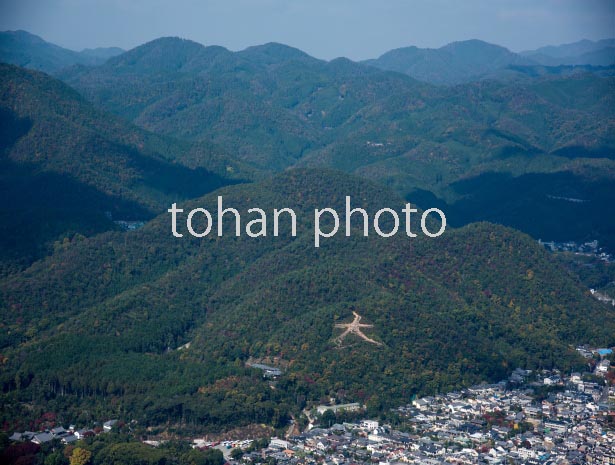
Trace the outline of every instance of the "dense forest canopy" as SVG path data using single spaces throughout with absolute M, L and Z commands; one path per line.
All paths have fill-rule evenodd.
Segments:
M 173 421 L 194 427 L 221 427 L 258 421 L 283 425 L 287 415 L 327 395 L 361 401 L 376 409 L 422 394 L 438 392 L 487 379 L 498 380 L 516 366 L 572 368 L 578 362 L 572 345 L 590 341 L 606 345 L 614 343 L 615 315 L 605 309 L 531 238 L 513 230 L 484 223 L 446 231 L 440 238 L 363 236 L 359 217 L 352 219 L 356 234 L 331 237 L 317 249 L 313 247 L 313 210 L 325 203 L 343 212 L 347 193 L 371 214 L 384 206 L 396 206 L 404 202 L 391 191 L 340 172 L 316 170 L 292 170 L 260 183 L 228 187 L 187 203 L 186 208 L 216 204 L 218 193 L 244 214 L 254 204 L 270 209 L 284 205 L 298 212 L 297 238 L 289 234 L 290 224 L 282 224 L 279 237 L 172 237 L 169 213 L 162 214 L 137 231 L 107 233 L 89 238 L 77 238 L 58 247 L 53 255 L 0 282 L 4 329 L 1 350 L 6 359 L 2 380 L 5 400 L 14 407 L 6 419 L 25 414 L 18 401 L 35 398 L 42 407 L 66 410 L 66 419 L 79 417 L 82 406 L 155 424 Z M 380 344 L 374 345 L 351 335 L 338 345 L 336 324 L 350 322 L 354 310 L 374 327 L 366 334 Z M 276 360 L 286 368 L 274 391 L 259 371 L 245 366 L 250 359 Z
M 609 287 L 610 265 L 555 259 L 535 239 L 597 241 L 611 250 L 615 247 L 614 182 L 614 79 L 607 69 L 545 67 L 499 47 L 473 41 L 429 52 L 405 49 L 366 64 L 341 58 L 325 62 L 286 45 L 271 43 L 236 52 L 175 38 L 162 38 L 94 63 L 28 39 L 14 55 L 4 53 L 2 60 L 49 71 L 55 76 L 0 63 L 0 188 L 8 200 L 0 207 L 0 419 L 5 430 L 34 429 L 51 414 L 57 423 L 85 424 L 114 417 L 159 431 L 203 432 L 261 423 L 280 429 L 304 408 L 329 398 L 362 403 L 375 416 L 418 395 L 442 392 L 487 380 L 500 380 L 516 367 L 575 369 L 582 363 L 574 349 L 576 344 L 615 345 L 615 313 L 591 295 L 587 286 Z M 349 236 L 342 232 L 314 246 L 314 210 L 329 207 L 343 213 L 347 195 L 372 218 L 382 207 L 398 210 L 409 201 L 421 211 L 437 206 L 451 220 L 441 237 L 364 234 L 360 216 L 353 217 Z M 291 234 L 289 222 L 281 222 L 279 236 L 218 235 L 173 237 L 168 208 L 175 202 L 187 211 L 206 206 L 215 217 L 218 195 L 248 218 L 248 208 L 292 208 L 297 214 L 297 235 Z M 134 444 L 96 444 L 110 461 L 130 453 L 164 461 L 165 451 L 149 452 Z M 469 53 L 482 68 L 481 77 L 458 73 Z M 268 379 L 252 363 L 268 363 L 282 371 L 278 379 Z M 132 232 L 121 228 L 130 219 L 145 224 Z M 215 465 L 220 457 L 198 456 L 189 459 Z M 194 220 L 194 230 L 204 231 L 203 215 Z M 362 332 L 347 331 L 360 316 Z M 416 69 L 436 78 L 416 80 Z M 381 225 L 386 232 L 392 228 L 390 215 Z M 466 77 L 451 83 L 451 73 Z

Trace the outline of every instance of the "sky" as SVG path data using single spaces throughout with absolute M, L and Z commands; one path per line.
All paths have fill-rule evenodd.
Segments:
M 0 0 L 0 30 L 25 30 L 63 47 L 75 49 L 116 46 L 128 49 L 162 36 L 178 36 L 208 45 L 222 45 L 234 51 L 269 42 L 279 42 L 296 47 L 318 58 L 327 59 L 343 56 L 356 60 L 374 58 L 391 49 L 412 45 L 435 48 L 451 42 L 475 38 L 502 45 L 514 51 L 534 49 L 540 46 L 574 42 L 581 39 L 596 40 L 615 36 L 615 0 L 171 0 Z

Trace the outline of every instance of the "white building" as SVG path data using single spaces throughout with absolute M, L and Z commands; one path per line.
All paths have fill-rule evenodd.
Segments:
M 283 440 L 276 437 L 272 438 L 271 438 L 270 442 L 269 447 L 274 448 L 284 449 L 284 450 L 289 448 L 289 444 L 288 441 Z
M 321 416 L 325 412 L 329 410 L 335 413 L 339 411 L 356 411 L 361 409 L 361 404 L 357 403 L 347 403 L 349 404 L 327 405 L 321 405 L 317 406 L 316 410 Z
M 378 428 L 379 426 L 379 422 L 374 420 L 365 420 L 361 422 L 361 427 L 368 430 L 373 430 Z

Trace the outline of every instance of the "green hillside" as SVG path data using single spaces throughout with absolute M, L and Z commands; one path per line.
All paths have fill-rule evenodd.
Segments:
M 98 106 L 130 119 L 148 130 L 185 140 L 217 143 L 259 171 L 279 171 L 290 166 L 323 167 L 344 170 L 384 184 L 426 207 L 435 201 L 446 206 L 457 226 L 483 219 L 518 228 L 538 238 L 585 241 L 596 239 L 613 250 L 613 221 L 599 212 L 613 203 L 614 103 L 615 79 L 580 70 L 556 73 L 520 66 L 524 61 L 505 49 L 478 41 L 456 43 L 440 49 L 456 57 L 452 63 L 483 63 L 493 70 L 507 68 L 511 79 L 478 81 L 452 87 L 437 87 L 415 81 L 410 77 L 341 59 L 326 62 L 309 57 L 301 51 L 279 44 L 266 44 L 234 53 L 220 47 L 208 47 L 176 38 L 164 38 L 142 45 L 97 67 L 73 69 L 60 76 Z M 587 200 L 581 207 L 553 201 L 553 197 Z M 527 180 L 539 179 L 539 188 L 527 189 Z M 524 210 L 537 206 L 531 219 L 522 217 Z M 566 226 L 581 216 L 582 222 L 571 229 Z M 570 234 L 562 238 L 556 231 Z
M 296 164 L 300 166 L 329 166 L 343 169 L 392 187 L 407 198 L 425 207 L 438 204 L 451 215 L 452 224 L 460 225 L 483 220 L 492 221 L 520 229 L 538 238 L 585 241 L 596 239 L 613 250 L 615 225 L 609 215 L 603 215 L 615 202 L 613 183 L 615 143 L 613 125 L 614 80 L 585 74 L 566 78 L 542 79 L 507 85 L 494 82 L 476 83 L 454 88 L 436 96 L 418 96 L 412 92 L 396 95 L 364 111 L 343 126 L 343 135 L 323 148 L 308 153 Z
M 0 64 L 0 188 L 7 200 L 0 209 L 0 384 L 0 417 L 5 429 L 25 430 L 46 412 L 58 413 L 58 422 L 86 424 L 108 416 L 135 421 L 154 430 L 217 431 L 254 423 L 285 426 L 289 416 L 328 397 L 365 403 L 373 416 L 416 395 L 441 392 L 485 380 L 500 380 L 516 367 L 573 369 L 580 363 L 575 344 L 615 345 L 615 314 L 589 294 L 587 285 L 606 288 L 611 270 L 586 270 L 581 263 L 554 260 L 535 240 L 597 240 L 615 251 L 615 216 L 609 214 L 615 201 L 615 78 L 591 69 L 556 72 L 537 67 L 505 49 L 477 41 L 452 44 L 422 59 L 444 81 L 456 75 L 465 83 L 453 86 L 433 86 L 404 74 L 340 58 L 326 63 L 283 44 L 271 43 L 235 52 L 176 38 L 161 38 L 109 59 L 99 66 L 79 64 L 55 73 L 64 83 L 42 73 Z M 400 211 L 405 202 L 443 209 L 450 226 L 440 238 L 378 237 L 372 230 L 366 239 L 356 218 L 349 238 L 341 231 L 314 248 L 313 209 L 331 207 L 343 212 L 346 195 L 371 214 L 385 206 Z M 249 221 L 248 208 L 292 208 L 298 213 L 298 237 L 291 237 L 288 222 L 274 238 L 270 215 L 266 238 L 234 237 L 228 222 L 221 238 L 214 233 L 199 239 L 188 236 L 182 215 L 183 238 L 173 238 L 168 207 L 175 202 L 186 210 L 203 206 L 215 216 L 217 195 Z M 278 366 L 284 374 L 273 382 L 247 364 L 257 361 Z M 112 220 L 145 220 L 137 231 L 122 231 Z M 364 335 L 349 330 L 360 316 Z M 507 79 L 483 79 L 506 68 Z
M 102 67 L 69 70 L 59 76 L 97 105 L 132 120 L 139 125 L 152 131 L 190 140 L 210 140 L 226 148 L 239 158 L 267 170 L 279 170 L 291 165 L 312 147 L 318 147 L 331 138 L 330 129 L 339 126 L 360 108 L 396 90 L 421 87 L 408 78 L 382 73 L 342 59 L 328 63 L 310 57 L 298 50 L 279 44 L 268 44 L 233 53 L 221 47 L 209 47 L 176 38 L 161 38 L 143 45 L 111 60 Z M 346 87 L 358 89 L 346 97 Z
M 51 242 L 78 233 L 88 235 L 116 227 L 108 220 L 147 220 L 160 212 L 173 200 L 197 196 L 231 182 L 225 178 L 242 176 L 239 164 L 233 164 L 234 173 L 227 173 L 224 152 L 218 152 L 204 144 L 190 146 L 153 135 L 135 127 L 118 118 L 97 110 L 72 89 L 47 75 L 8 65 L 0 65 L 0 163 L 2 167 L 0 181 L 5 200 L 0 211 L 2 236 L 2 267 L 24 266 L 47 252 Z M 184 157 L 190 168 L 174 161 L 179 156 Z M 211 165 L 213 172 L 198 166 Z
M 204 239 L 171 237 L 170 214 L 163 214 L 136 232 L 114 232 L 68 242 L 27 270 L 0 281 L 3 370 L 3 421 L 23 423 L 50 409 L 68 422 L 82 419 L 85 411 L 137 420 L 139 424 L 217 430 L 257 421 L 282 426 L 288 415 L 325 396 L 365 402 L 372 411 L 410 399 L 413 394 L 438 392 L 486 379 L 496 380 L 517 366 L 570 368 L 578 362 L 573 343 L 614 344 L 615 315 L 589 296 L 587 290 L 530 238 L 516 231 L 483 223 L 445 232 L 439 239 L 361 236 L 361 224 L 354 224 L 352 235 L 327 239 L 318 250 L 313 245 L 311 220 L 314 208 L 327 206 L 342 211 L 346 194 L 371 213 L 385 206 L 400 210 L 403 200 L 384 188 L 341 173 L 317 170 L 291 170 L 263 183 L 228 187 L 180 206 L 186 208 L 205 207 L 214 214 L 217 194 L 248 219 L 247 208 L 258 206 L 269 213 L 274 208 L 291 207 L 298 213 L 298 237 L 291 238 L 286 224 L 278 237 L 260 237 L 208 236 Z M 365 341 L 352 334 L 342 341 L 336 339 L 343 331 L 334 325 L 351 322 L 353 310 L 374 327 L 363 330 L 374 342 Z M 284 373 L 273 390 L 258 371 L 245 367 L 247 360 L 266 360 L 283 368 Z

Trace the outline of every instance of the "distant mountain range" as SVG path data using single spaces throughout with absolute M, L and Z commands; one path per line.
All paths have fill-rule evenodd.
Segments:
M 278 171 L 293 166 L 327 167 L 347 171 L 394 186 L 400 194 L 423 205 L 439 201 L 448 208 L 455 225 L 483 219 L 500 222 L 532 233 L 537 238 L 567 236 L 581 240 L 595 236 L 611 246 L 611 222 L 590 220 L 592 225 L 568 222 L 573 210 L 588 207 L 554 202 L 551 196 L 588 199 L 596 214 L 614 199 L 607 188 L 610 171 L 598 167 L 614 156 L 615 136 L 613 130 L 613 78 L 604 78 L 587 70 L 571 74 L 525 74 L 519 79 L 477 81 L 450 88 L 425 84 L 399 73 L 386 72 L 341 58 L 328 63 L 311 57 L 300 51 L 280 44 L 267 44 L 236 52 L 175 38 L 162 38 L 135 48 L 97 67 L 73 67 L 57 75 L 96 105 L 128 119 L 148 130 L 185 140 L 214 142 L 260 172 Z M 477 41 L 448 47 L 476 63 L 485 44 Z M 495 56 L 510 57 L 510 51 L 489 45 L 490 55 L 482 61 L 496 63 Z M 530 180 L 537 176 L 541 179 L 537 184 Z M 590 218 L 577 213 L 574 218 Z M 526 180 L 535 187 L 527 189 Z
M 375 59 L 363 61 L 365 63 L 386 70 L 401 72 L 417 79 L 438 84 L 457 84 L 484 78 L 503 78 L 509 76 L 511 70 L 521 71 L 523 67 L 574 65 L 609 66 L 615 65 L 615 38 L 597 42 L 583 41 L 558 47 L 544 47 L 536 50 L 516 54 L 503 47 L 476 40 L 451 43 L 438 49 L 425 49 L 414 47 L 409 47 L 392 50 Z
M 107 48 L 85 49 L 79 52 L 60 47 L 45 41 L 39 37 L 22 30 L 0 32 L 0 61 L 50 73 L 75 64 L 94 65 L 102 64 L 109 58 L 120 54 L 125 51 L 116 47 Z
M 484 78 L 505 78 L 510 76 L 510 68 L 516 69 L 518 74 L 520 67 L 546 66 L 555 68 L 563 66 L 582 66 L 611 67 L 615 66 L 615 39 L 606 39 L 598 41 L 583 40 L 569 44 L 542 47 L 537 49 L 514 53 L 503 47 L 478 40 L 470 40 L 451 43 L 438 49 L 420 48 L 412 46 L 389 51 L 377 58 L 362 62 L 381 69 L 400 72 L 422 81 L 438 84 L 456 84 Z M 117 47 L 86 49 L 79 52 L 63 48 L 47 42 L 35 35 L 20 30 L 0 32 L 0 61 L 50 73 L 75 65 L 95 66 L 102 64 L 110 58 L 120 55 L 125 51 Z M 299 53 L 307 58 L 307 54 L 294 49 L 289 55 L 280 54 L 276 59 L 282 57 L 287 60 Z M 243 52 L 249 56 L 256 47 L 250 47 Z M 220 51 L 223 47 L 210 47 L 210 52 Z
M 556 46 L 548 46 L 539 48 L 535 50 L 521 52 L 520 54 L 533 60 L 543 65 L 551 66 L 566 65 L 580 65 L 611 66 L 615 64 L 615 39 L 606 39 L 595 42 L 587 40 L 584 40 L 573 43 Z
M 255 179 L 292 166 L 328 167 L 358 174 L 394 187 L 403 196 L 424 206 L 435 203 L 446 209 L 454 225 L 480 220 L 496 221 L 529 232 L 537 238 L 586 240 L 596 238 L 609 247 L 614 247 L 611 221 L 600 213 L 613 200 L 610 169 L 604 168 L 614 149 L 612 79 L 584 69 L 571 74 L 540 72 L 559 68 L 531 67 L 518 60 L 506 70 L 523 69 L 522 78 L 471 82 L 454 88 L 432 86 L 407 77 L 343 59 L 325 62 L 286 45 L 271 43 L 236 52 L 176 38 L 161 38 L 111 58 L 99 66 L 73 65 L 55 73 L 101 109 L 128 119 L 140 127 L 176 141 L 155 142 L 170 147 L 164 155 L 195 168 L 213 169 L 216 175 L 236 179 Z M 482 62 L 486 73 L 519 57 L 504 49 L 477 40 L 449 45 L 439 50 L 452 55 L 469 73 Z M 26 117 L 35 121 L 47 112 L 33 106 Z M 574 205 L 553 198 L 581 198 L 588 202 Z M 97 182 L 107 193 L 114 184 L 101 178 Z M 45 85 L 58 85 L 49 80 L 36 91 L 45 96 Z M 177 148 L 181 145 L 200 146 L 200 150 Z M 148 210 L 160 202 L 148 200 Z M 60 142 L 57 147 L 71 146 Z
M 542 239 L 596 239 L 613 249 L 612 221 L 599 213 L 615 200 L 609 187 L 615 139 L 613 128 L 613 80 L 590 66 L 568 67 L 528 66 L 529 60 L 500 47 L 478 41 L 457 42 L 437 50 L 403 49 L 385 55 L 389 57 L 412 55 L 427 57 L 446 56 L 434 70 L 467 80 L 478 73 L 481 79 L 451 88 L 427 84 L 399 74 L 341 58 L 328 62 L 313 58 L 298 49 L 274 43 L 257 46 L 238 52 L 176 38 L 160 38 L 111 58 L 99 66 L 73 65 L 54 73 L 103 111 L 114 113 L 153 133 L 166 137 L 171 159 L 179 159 L 191 168 L 211 169 L 221 177 L 255 179 L 293 166 L 326 167 L 354 173 L 392 186 L 403 196 L 422 205 L 436 203 L 447 210 L 454 225 L 486 219 L 518 228 Z M 563 55 L 605 49 L 611 41 L 580 43 L 539 52 Z M 571 205 L 553 198 L 580 198 L 588 202 Z M 178 144 L 202 147 L 198 150 L 178 148 Z M 108 189 L 114 184 L 100 179 L 98 184 Z M 40 117 L 33 106 L 30 112 L 33 121 Z M 490 73 L 506 79 L 483 79 Z
M 534 60 L 517 55 L 502 47 L 477 40 L 471 40 L 460 42 L 456 42 L 437 49 L 425 49 L 414 47 L 408 47 L 389 51 L 376 59 L 364 61 L 364 63 L 386 70 L 401 72 L 417 79 L 428 82 L 439 84 L 456 84 L 474 80 L 511 66 L 528 66 L 537 64 Z

